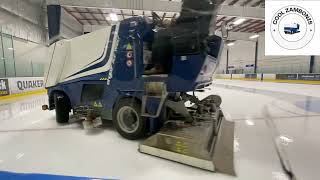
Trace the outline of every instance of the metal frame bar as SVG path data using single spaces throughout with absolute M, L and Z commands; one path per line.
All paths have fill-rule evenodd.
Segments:
M 240 29 L 246 27 L 247 25 L 251 25 L 252 21 L 253 22 L 255 21 L 252 19 L 250 19 L 241 24 L 235 26 L 232 30 L 232 31 L 236 32 Z
M 229 74 L 229 48 L 227 48 L 227 50 L 226 54 L 227 52 L 226 57 L 226 74 Z
M 80 21 L 81 20 L 77 18 L 73 13 L 74 12 L 68 11 L 70 10 L 65 7 L 62 7 L 65 11 L 78 21 L 79 23 L 83 25 L 84 24 Z
M 111 24 L 107 19 L 105 15 L 105 13 L 104 15 L 101 9 L 98 9 L 98 11 L 102 13 L 101 16 L 104 17 L 105 20 L 110 27 Z
M 254 28 L 255 30 L 255 26 L 259 26 L 258 27 L 262 25 L 263 24 L 264 26 L 264 22 L 259 22 L 261 23 L 254 23 L 244 28 L 239 29 L 240 32 L 246 32 L 251 29 Z
M 226 18 L 226 16 L 222 16 L 218 21 L 217 19 L 216 25 L 221 22 Z
M 98 20 L 88 8 L 85 8 L 89 13 L 91 17 L 93 17 L 94 20 L 97 21 L 98 25 L 101 25 L 100 21 Z
M 241 6 L 245 6 L 254 0 L 247 0 L 243 2 L 239 5 Z
M 256 7 L 260 5 L 264 0 L 260 0 L 258 1 L 252 5 L 252 7 Z
M 91 12 L 77 11 L 66 11 L 69 13 L 80 13 L 78 14 L 85 13 L 96 14 L 103 15 L 107 15 L 111 13 L 98 12 L 100 13 L 95 12 Z M 134 14 L 132 15 L 132 12 L 131 14 L 121 13 L 116 15 L 124 16 L 139 16 Z M 176 16 L 167 16 L 164 18 L 173 18 Z M 147 17 L 151 17 L 153 16 L 149 16 Z M 80 18 L 79 20 L 81 20 Z
M 262 23 L 261 24 L 255 27 L 250 30 L 249 30 L 246 32 L 252 33 L 253 32 L 257 32 L 265 29 L 265 25 L 266 24 Z
M 258 56 L 258 41 L 256 41 L 255 48 L 255 57 L 254 70 L 255 75 L 257 72 Z
M 231 5 L 231 6 L 237 3 L 238 2 L 240 1 L 238 0 L 234 0 L 229 3 L 227 4 L 230 5 Z
M 33 61 L 31 61 L 31 66 L 32 76 L 30 77 L 34 77 L 33 62 Z
M 225 23 L 226 25 L 235 19 L 237 18 L 235 17 L 231 17 L 231 18 L 225 21 Z M 221 23 L 220 25 L 215 28 L 218 29 L 221 27 Z
M 0 36 L 1 40 L 2 52 L 3 59 L 1 60 L 3 60 L 4 68 L 4 77 L 8 77 L 5 75 L 7 74 L 6 71 L 6 65 L 4 51 L 3 41 L 2 26 L 0 28 Z
M 14 71 L 15 77 L 17 77 L 16 68 L 15 55 L 15 51 L 13 43 L 13 37 L 14 36 L 10 35 L 11 40 L 12 54 L 13 59 Z
M 141 10 L 159 11 L 166 12 L 180 12 L 181 8 L 182 2 L 167 1 L 151 0 L 143 0 L 139 1 L 138 6 L 134 3 L 128 3 L 128 0 L 107 0 L 109 1 L 103 0 L 88 1 L 78 0 L 47 0 L 46 3 L 49 4 L 59 4 L 63 6 L 80 7 L 96 8 L 113 9 L 127 9 L 132 10 L 130 9 Z M 231 16 L 240 17 L 244 17 L 250 19 L 264 19 L 265 17 L 264 8 L 254 7 L 259 5 L 264 1 L 260 0 L 251 6 L 239 6 L 221 5 L 221 9 L 219 10 L 218 15 Z
M 172 16 L 172 20 L 175 20 L 177 15 L 177 13 L 174 13 L 173 18 Z
M 84 16 L 82 15 L 82 13 L 80 13 L 80 10 L 78 9 L 78 7 L 73 7 L 76 11 L 79 11 L 78 13 L 79 13 L 80 16 L 83 17 L 80 19 L 79 20 L 84 19 Z M 93 25 L 91 21 L 87 21 L 90 25 Z M 89 12 L 85 12 L 85 13 L 89 13 Z M 84 12 L 83 12 L 84 13 Z
M 125 19 L 125 17 L 123 11 L 124 10 L 120 10 L 121 14 L 123 19 Z M 144 12 L 143 10 L 143 14 L 144 16 Z M 102 12 L 101 9 L 100 11 Z
M 164 13 L 161 20 L 163 22 L 167 13 Z
M 316 56 L 311 55 L 313 56 L 310 56 L 310 60 L 309 73 L 314 73 L 315 57 Z
M 241 25 L 242 26 L 237 26 L 237 29 L 234 29 L 234 31 L 240 31 L 244 29 L 248 29 L 246 28 L 251 27 L 255 25 L 256 24 L 261 22 L 261 20 L 257 20 L 251 21 L 253 20 L 249 21 L 250 20 L 246 21 L 251 23 L 247 24 L 246 22 Z

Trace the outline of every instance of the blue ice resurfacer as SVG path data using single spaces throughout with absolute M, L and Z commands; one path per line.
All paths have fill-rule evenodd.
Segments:
M 209 26 L 213 18 L 216 4 L 205 1 L 194 2 L 185 0 L 182 9 L 181 16 L 170 26 L 163 25 L 161 19 L 154 14 L 153 20 L 142 17 L 135 17 L 124 20 L 115 25 L 68 40 L 62 40 L 50 45 L 49 62 L 45 77 L 45 85 L 48 90 L 49 101 L 48 110 L 56 110 L 56 119 L 58 123 L 67 123 L 69 119 L 69 113 L 72 112 L 75 117 L 82 118 L 86 121 L 93 121 L 98 118 L 106 120 L 112 120 L 116 129 L 126 139 L 137 139 L 154 134 L 138 147 L 141 152 L 158 156 L 213 171 L 212 155 L 221 120 L 223 116 L 219 108 L 221 101 L 220 96 L 212 95 L 200 100 L 194 95 L 194 91 L 200 91 L 212 83 L 212 77 L 219 61 L 223 42 L 221 38 L 209 32 Z M 193 14 L 188 5 L 199 11 L 204 8 L 208 13 Z M 157 66 L 162 66 L 159 70 L 153 71 Z M 185 102 L 190 102 L 190 107 L 185 106 Z
M 295 34 L 301 32 L 299 31 L 300 29 L 300 25 L 296 23 L 292 23 L 294 24 L 289 24 L 285 25 L 284 30 L 285 34 Z

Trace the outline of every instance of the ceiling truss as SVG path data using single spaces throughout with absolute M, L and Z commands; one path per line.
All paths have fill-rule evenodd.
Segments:
M 126 9 L 106 8 L 98 8 L 80 7 L 62 6 L 69 14 L 83 25 L 112 25 L 113 23 L 109 16 L 111 12 L 117 15 L 119 20 L 137 16 L 145 16 L 152 17 L 152 11 L 158 14 L 162 21 L 167 20 L 173 21 L 181 14 L 177 12 L 170 12 L 147 10 Z M 221 27 L 222 23 L 224 22 L 232 27 L 231 31 L 236 32 L 259 33 L 264 31 L 264 19 L 258 18 L 249 18 L 244 15 L 245 21 L 238 25 L 234 25 L 233 22 L 242 17 L 234 16 L 230 16 L 218 14 L 217 18 L 216 27 L 217 29 Z M 232 6 L 247 8 L 256 7 L 264 8 L 264 0 L 224 0 L 223 6 L 227 7 Z

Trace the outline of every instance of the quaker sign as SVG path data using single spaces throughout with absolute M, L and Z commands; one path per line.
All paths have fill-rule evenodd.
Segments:
M 19 78 L 9 78 L 10 92 L 12 94 L 16 94 L 21 93 L 38 90 L 44 89 L 44 78 L 42 77 L 23 77 Z
M 0 79 L 0 96 L 10 95 L 8 94 L 10 94 L 9 90 L 9 86 L 8 79 Z
M 299 80 L 303 80 L 316 81 L 320 81 L 320 74 L 299 74 L 298 77 Z

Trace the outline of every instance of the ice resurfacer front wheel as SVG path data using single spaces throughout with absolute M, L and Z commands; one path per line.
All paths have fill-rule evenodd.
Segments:
M 62 94 L 58 93 L 57 92 L 54 96 L 55 109 L 56 113 L 56 122 L 59 123 L 67 123 L 69 120 L 69 101 L 67 97 Z
M 143 117 L 141 117 L 141 103 L 138 101 L 134 99 L 128 98 L 124 99 L 121 99 L 116 105 L 113 112 L 113 123 L 120 135 L 127 139 L 133 140 L 136 139 L 142 138 L 146 133 L 146 119 Z

